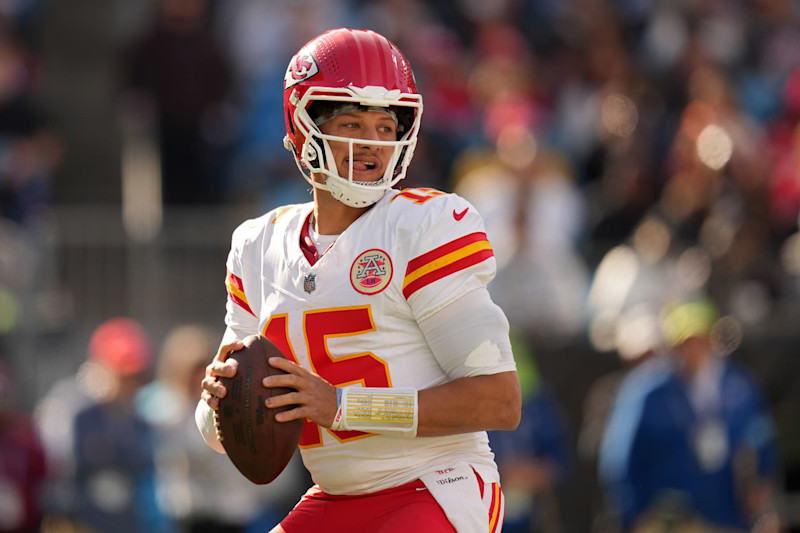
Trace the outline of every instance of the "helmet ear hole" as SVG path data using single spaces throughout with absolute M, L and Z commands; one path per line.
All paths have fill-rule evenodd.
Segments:
M 318 158 L 318 152 L 313 146 L 309 145 L 306 148 L 306 157 L 309 163 L 316 163 L 316 162 Z
M 296 136 L 295 128 L 293 123 L 291 110 L 287 108 L 285 111 L 286 111 L 286 122 L 288 126 L 290 135 L 292 136 Z

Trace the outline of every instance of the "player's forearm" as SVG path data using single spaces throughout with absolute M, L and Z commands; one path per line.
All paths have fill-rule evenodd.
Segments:
M 512 430 L 518 425 L 521 413 L 521 396 L 516 372 L 509 371 L 495 374 L 460 378 L 429 389 L 419 391 L 411 388 L 344 387 L 337 390 L 337 408 L 331 424 L 322 423 L 334 430 L 351 430 L 392 435 L 405 438 L 450 435 L 495 429 Z M 280 397 L 272 397 L 270 401 L 287 402 Z M 293 415 L 282 412 L 281 416 L 301 416 L 299 411 Z
M 432 388 L 419 391 L 419 418 L 417 432 L 417 437 L 450 435 L 475 431 L 494 430 L 513 430 L 519 424 L 521 413 L 521 394 L 516 372 L 502 372 L 497 374 L 460 378 Z

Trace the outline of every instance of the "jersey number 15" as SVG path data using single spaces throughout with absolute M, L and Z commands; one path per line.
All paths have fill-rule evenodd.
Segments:
M 356 384 L 372 387 L 391 387 L 391 380 L 387 363 L 370 352 L 352 354 L 334 359 L 328 350 L 327 339 L 331 337 L 344 337 L 368 333 L 376 329 L 368 306 L 305 311 L 303 318 L 303 327 L 310 363 L 314 372 L 338 387 Z M 288 358 L 298 363 L 288 335 L 288 318 L 285 314 L 271 317 L 264 329 L 264 336 L 274 343 Z M 300 443 L 300 448 L 309 448 L 323 445 L 322 427 L 306 419 Z M 324 429 L 341 442 L 372 436 L 373 434 L 355 431 L 334 431 Z

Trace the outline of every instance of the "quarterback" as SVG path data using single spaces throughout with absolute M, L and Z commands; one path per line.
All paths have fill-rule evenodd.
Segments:
M 216 356 L 207 368 L 196 423 L 209 446 L 224 453 L 213 426 L 213 411 L 226 392 L 217 378 L 233 376 L 237 368 L 226 357 L 242 346 L 240 339 L 258 332 L 273 341 L 288 359 L 272 358 L 270 364 L 289 373 L 265 378 L 264 387 L 289 387 L 297 391 L 267 399 L 267 407 L 296 406 L 275 416 L 277 421 L 306 420 L 299 450 L 315 484 L 274 531 L 279 533 L 364 531 L 495 532 L 502 529 L 504 499 L 486 431 L 515 429 L 520 417 L 520 392 L 505 316 L 486 291 L 497 267 L 479 213 L 463 198 L 431 189 L 395 189 L 405 175 L 416 145 L 423 107 L 409 64 L 399 48 L 373 31 L 336 29 L 312 39 L 292 58 L 284 80 L 284 101 L 287 133 L 285 144 L 312 188 L 313 202 L 280 207 L 236 228 L 227 262 L 226 332 Z

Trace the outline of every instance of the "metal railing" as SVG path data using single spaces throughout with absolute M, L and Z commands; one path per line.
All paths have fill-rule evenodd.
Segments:
M 225 262 L 232 232 L 238 223 L 253 214 L 231 207 L 206 207 L 171 209 L 165 210 L 160 231 L 145 243 L 135 240 L 126 230 L 119 207 L 60 207 L 56 212 L 53 248 L 53 256 L 58 283 L 64 293 L 63 304 L 67 306 L 70 319 L 92 323 L 117 315 L 133 316 L 146 323 L 159 324 L 174 322 L 220 320 L 224 312 L 225 294 L 224 288 Z

